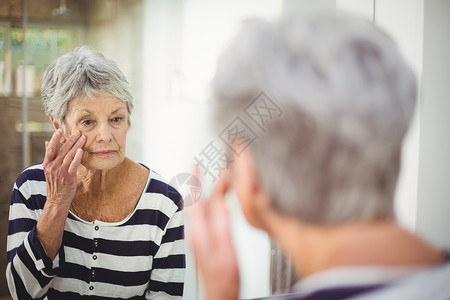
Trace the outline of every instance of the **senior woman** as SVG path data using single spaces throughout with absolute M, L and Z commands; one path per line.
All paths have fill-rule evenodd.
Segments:
M 246 218 L 253 225 L 267 232 L 281 247 L 291 259 L 300 280 L 291 294 L 266 299 L 356 299 L 450 299 L 450 260 L 447 253 L 436 248 L 398 226 L 394 214 L 393 201 L 400 164 L 402 142 L 413 114 L 416 97 L 415 77 L 390 38 L 370 23 L 333 17 L 317 17 L 303 18 L 291 16 L 274 23 L 262 22 L 249 22 L 230 44 L 219 61 L 213 85 L 216 102 L 216 124 L 221 131 L 239 116 L 249 129 L 251 125 L 260 138 L 248 144 L 248 149 L 232 157 L 231 175 L 220 179 L 210 202 L 200 201 L 190 209 L 190 235 L 204 284 L 206 299 L 225 300 L 238 299 L 239 279 L 236 258 L 232 244 L 224 196 L 230 187 L 236 192 Z M 265 122 L 264 132 L 253 125 L 262 118 Z M 270 98 L 254 98 L 263 90 Z M 236 142 L 238 146 L 248 142 L 247 137 Z
M 43 164 L 32 166 L 21 173 L 14 186 L 9 219 L 7 281 L 13 299 L 180 299 L 183 291 L 185 261 L 184 246 L 184 227 L 181 196 L 155 172 L 143 165 L 135 162 L 125 156 L 126 137 L 129 127 L 133 101 L 126 79 L 114 62 L 88 47 L 82 47 L 62 56 L 50 65 L 44 75 L 41 91 L 44 107 L 56 130 L 50 141 L 46 143 L 46 151 Z

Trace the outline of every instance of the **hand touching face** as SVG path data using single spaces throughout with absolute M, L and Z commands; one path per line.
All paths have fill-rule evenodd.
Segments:
M 199 201 L 187 209 L 189 218 L 190 240 L 205 291 L 205 299 L 210 300 L 237 300 L 239 293 L 239 275 L 236 252 L 233 246 L 230 226 L 229 213 L 224 199 L 228 189 L 228 183 L 226 177 L 222 176 L 217 183 L 213 193 L 208 201 Z
M 109 96 L 94 96 L 96 97 L 72 100 L 69 104 L 65 119 L 66 129 L 66 136 L 70 136 L 72 132 L 79 131 L 86 137 L 86 142 L 83 149 L 84 153 L 82 161 L 82 165 L 90 169 L 101 170 L 110 170 L 122 162 L 125 156 L 126 140 L 126 136 L 129 126 L 127 107 L 125 102 L 117 98 Z

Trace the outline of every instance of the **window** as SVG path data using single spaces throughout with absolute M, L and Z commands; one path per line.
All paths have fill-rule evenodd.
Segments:
M 32 26 L 26 30 L 26 35 L 24 36 L 23 28 L 8 24 L 0 25 L 0 95 L 5 96 L 14 96 L 21 97 L 25 89 L 26 97 L 37 97 L 39 94 L 42 77 L 48 65 L 54 60 L 61 55 L 72 50 L 81 43 L 82 37 L 82 28 L 76 26 L 64 28 L 52 28 L 49 26 Z M 26 62 L 24 68 L 22 49 L 24 38 L 26 38 Z M 26 83 L 24 88 L 23 81 L 23 72 L 25 72 L 25 79 Z

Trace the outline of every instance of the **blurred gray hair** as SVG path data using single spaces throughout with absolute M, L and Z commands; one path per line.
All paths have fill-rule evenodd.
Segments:
M 126 102 L 129 117 L 133 107 L 133 98 L 130 91 L 130 87 L 125 77 L 114 61 L 108 59 L 102 54 L 86 46 L 75 48 L 72 52 L 66 53 L 50 64 L 44 74 L 41 89 L 41 95 L 45 111 L 47 115 L 52 115 L 61 125 L 64 129 L 65 121 L 65 116 L 69 101 L 76 99 L 89 98 L 95 96 L 108 95 L 119 99 Z
M 219 59 L 215 76 L 212 83 L 215 106 L 215 125 L 221 130 L 248 106 L 259 92 L 264 91 L 282 110 L 283 114 L 267 123 L 265 130 L 249 148 L 255 161 L 257 177 L 260 185 L 269 196 L 272 207 L 282 214 L 294 216 L 306 222 L 318 224 L 338 224 L 357 220 L 384 219 L 394 218 L 393 201 L 400 165 L 402 140 L 409 127 L 416 101 L 416 79 L 390 38 L 370 23 L 352 19 L 332 16 L 318 16 L 306 18 L 292 17 L 273 23 L 254 20 L 247 22 Z

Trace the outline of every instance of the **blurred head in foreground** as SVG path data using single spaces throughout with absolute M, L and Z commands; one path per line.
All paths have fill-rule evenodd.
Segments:
M 294 217 L 308 223 L 329 225 L 361 220 L 387 220 L 393 218 L 393 198 L 400 166 L 400 157 L 403 137 L 407 131 L 414 109 L 416 97 L 416 82 L 413 73 L 402 58 L 392 40 L 370 23 L 341 18 L 323 16 L 312 18 L 289 18 L 274 24 L 261 21 L 247 22 L 241 32 L 228 46 L 220 59 L 213 83 L 214 98 L 217 102 L 215 120 L 218 129 L 225 128 L 233 118 L 241 114 L 259 92 L 264 92 L 282 111 L 281 116 L 268 121 L 264 130 L 248 150 L 254 162 L 256 181 L 264 190 L 270 202 L 270 206 L 280 214 Z M 253 203 L 236 189 L 247 217 L 252 224 L 257 225 L 258 221 L 252 212 Z M 243 181 L 239 178 L 234 178 L 238 183 Z M 252 120 L 246 119 L 246 123 L 251 124 Z
M 334 17 L 286 18 L 274 23 L 259 21 L 248 22 L 221 56 L 213 83 L 213 93 L 215 100 L 215 125 L 231 149 L 231 173 L 220 178 L 209 202 L 194 205 L 191 215 L 191 240 L 205 291 L 206 299 L 239 299 L 239 272 L 236 253 L 233 248 L 227 209 L 224 200 L 229 187 L 236 192 L 247 220 L 253 225 L 267 232 L 290 259 L 296 272 L 302 279 L 293 289 L 294 295 L 280 296 L 273 299 L 344 299 L 355 296 L 369 296 L 365 299 L 450 299 L 450 257 L 402 228 L 396 223 L 393 208 L 393 199 L 400 166 L 402 142 L 412 117 L 416 98 L 415 76 L 400 55 L 392 40 L 370 23 Z M 275 268 L 270 275 L 284 283 L 283 275 Z

